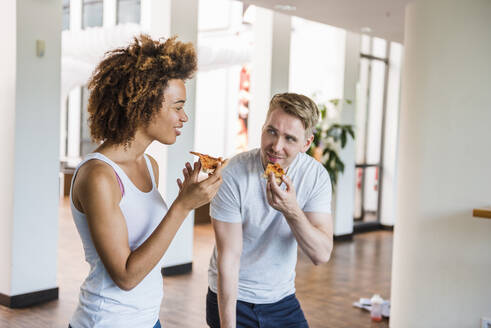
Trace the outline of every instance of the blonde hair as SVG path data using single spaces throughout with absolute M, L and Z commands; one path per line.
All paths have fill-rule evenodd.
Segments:
M 267 116 L 268 118 L 270 114 L 275 108 L 280 108 L 286 112 L 300 119 L 306 131 L 306 136 L 310 137 L 313 133 L 319 119 L 319 111 L 317 106 L 313 100 L 306 96 L 294 93 L 282 93 L 274 95 L 270 102 Z

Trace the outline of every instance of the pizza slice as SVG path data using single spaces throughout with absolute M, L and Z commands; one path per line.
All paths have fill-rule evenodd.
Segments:
M 282 181 L 281 177 L 285 174 L 284 170 L 283 169 L 280 165 L 279 163 L 268 163 L 268 164 L 264 173 L 263 177 L 268 180 L 270 173 L 273 173 L 276 181 L 278 185 L 281 185 Z
M 218 163 L 224 163 L 224 161 L 221 157 L 217 158 L 209 156 L 210 155 L 203 154 L 196 152 L 190 151 L 190 153 L 199 157 L 201 164 L 201 170 L 206 173 L 213 173 L 217 167 Z

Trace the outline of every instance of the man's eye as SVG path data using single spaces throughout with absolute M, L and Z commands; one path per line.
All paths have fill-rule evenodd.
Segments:
M 178 107 L 175 109 L 179 111 L 183 109 L 183 107 Z
M 268 129 L 267 132 L 272 135 L 275 135 L 276 132 L 274 130 L 270 129 Z

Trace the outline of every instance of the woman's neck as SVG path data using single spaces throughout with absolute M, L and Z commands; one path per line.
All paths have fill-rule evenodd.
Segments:
M 142 158 L 146 148 L 150 145 L 151 141 L 147 137 L 146 139 L 138 130 L 134 138 L 129 145 L 124 146 L 120 144 L 118 145 L 105 142 L 98 147 L 95 151 L 101 153 L 117 163 L 121 163 L 132 162 L 136 161 Z

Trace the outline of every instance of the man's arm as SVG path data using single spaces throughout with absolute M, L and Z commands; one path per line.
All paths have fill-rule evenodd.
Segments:
M 325 263 L 329 260 L 333 246 L 332 216 L 327 213 L 304 212 L 299 208 L 295 213 L 283 213 L 300 247 L 309 257 L 315 265 Z
M 333 246 L 333 239 L 332 218 L 329 213 L 303 212 L 299 206 L 296 198 L 296 194 L 291 181 L 286 175 L 281 178 L 286 185 L 286 190 L 282 190 L 276 183 L 272 173 L 268 179 L 267 188 L 267 198 L 270 205 L 279 211 L 282 212 L 294 235 L 300 247 L 309 257 L 315 265 L 328 262 Z
M 220 320 L 220 326 L 223 328 L 236 328 L 236 307 L 238 288 L 238 280 L 240 263 L 240 259 L 242 251 L 242 223 L 232 223 L 224 222 L 212 219 L 217 248 L 217 263 L 218 277 L 217 281 L 218 293 L 218 301 Z

